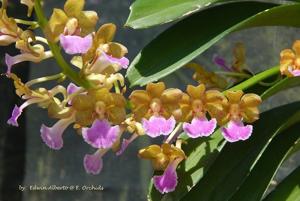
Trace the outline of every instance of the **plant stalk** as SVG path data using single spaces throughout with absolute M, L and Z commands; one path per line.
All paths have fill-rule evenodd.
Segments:
M 91 88 L 91 84 L 86 80 L 82 79 L 77 72 L 73 70 L 70 66 L 64 59 L 57 44 L 51 41 L 47 40 L 49 45 L 50 50 L 52 51 L 53 55 L 62 71 L 69 79 L 78 85 L 79 85 L 85 88 Z M 40 0 L 35 0 L 34 5 L 35 11 L 39 25 L 44 32 L 48 22 L 46 18 L 44 15 L 41 4 Z

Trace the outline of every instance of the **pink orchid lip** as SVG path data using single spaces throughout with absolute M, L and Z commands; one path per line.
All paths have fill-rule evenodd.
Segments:
M 92 46 L 93 38 L 91 34 L 88 35 L 84 37 L 82 37 L 75 35 L 65 35 L 61 34 L 60 37 L 60 43 L 63 48 L 67 54 L 72 54 L 70 55 L 77 54 L 83 54 L 87 52 L 90 48 Z
M 243 141 L 247 140 L 251 135 L 253 130 L 253 126 L 251 125 L 246 125 L 245 127 L 242 121 L 230 121 L 228 124 L 227 128 L 225 127 L 224 126 L 221 130 L 224 137 L 228 142 L 232 142 Z
M 120 58 L 116 58 L 109 55 L 104 52 L 102 52 L 103 56 L 112 64 L 117 64 L 121 66 L 122 68 L 127 69 L 129 64 L 129 60 L 125 57 Z
M 82 128 L 82 135 L 85 141 L 93 147 L 96 148 L 110 148 L 115 143 L 118 138 L 120 131 L 120 130 L 119 126 L 115 126 L 111 127 L 110 123 L 106 120 L 100 120 L 96 119 L 90 128 Z
M 89 68 L 90 73 L 101 73 L 106 70 L 109 66 L 112 66 L 116 72 L 122 69 L 127 69 L 129 64 L 129 60 L 125 57 L 120 58 L 115 58 L 107 54 L 103 51 L 100 49 L 97 50 L 98 57 L 95 60 L 90 69 Z
M 69 83 L 69 85 L 67 87 L 67 94 L 69 94 L 69 95 L 74 93 L 81 89 L 81 87 L 79 87 L 73 83 Z
M 63 146 L 63 140 L 62 136 L 65 130 L 69 125 L 75 121 L 74 116 L 73 114 L 71 117 L 57 121 L 52 127 L 48 127 L 43 124 L 42 125 L 40 130 L 41 134 L 41 137 L 43 141 L 48 147 L 52 149 L 57 150 L 61 149 Z
M 144 119 L 142 120 L 142 124 L 146 134 L 153 138 L 162 135 L 168 135 L 174 130 L 176 122 L 175 118 L 172 116 L 168 119 L 163 118 L 165 117 L 159 116 L 152 116 L 148 119 L 150 120 Z
M 18 127 L 19 126 L 18 121 L 18 119 L 21 115 L 24 109 L 28 106 L 32 104 L 38 103 L 44 100 L 40 99 L 41 98 L 31 98 L 26 101 L 19 107 L 16 105 L 14 106 L 10 119 L 7 120 L 7 124 Z
M 299 76 L 300 76 L 300 70 L 296 69 L 296 70 L 289 69 L 289 71 L 292 75 L 296 77 Z
M 99 149 L 93 154 L 86 154 L 83 161 L 84 167 L 87 173 L 91 174 L 96 175 L 100 173 L 103 167 L 103 158 L 102 160 L 103 155 L 107 152 L 107 149 Z
M 161 194 L 168 193 L 174 191 L 177 185 L 178 181 L 177 182 L 178 178 L 176 171 L 176 169 L 178 165 L 182 159 L 177 159 L 173 161 L 172 161 L 165 170 L 163 174 L 159 176 L 154 176 L 153 179 L 153 183 L 155 187 Z
M 183 129 L 187 134 L 188 136 L 192 138 L 205 137 L 210 136 L 214 131 L 216 127 L 217 123 L 216 119 L 207 120 L 207 118 L 200 118 L 194 117 L 191 123 L 184 123 L 183 125 Z

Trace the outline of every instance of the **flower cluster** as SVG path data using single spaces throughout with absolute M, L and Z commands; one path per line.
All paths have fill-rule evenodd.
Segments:
M 177 136 L 183 131 L 191 138 L 210 137 L 219 125 L 225 139 L 229 142 L 245 141 L 251 136 L 253 129 L 251 123 L 259 119 L 259 111 L 258 107 L 262 101 L 258 95 L 237 90 L 228 90 L 221 92 L 227 85 L 226 80 L 213 73 L 208 73 L 200 65 L 190 63 L 188 67 L 196 71 L 193 77 L 200 83 L 196 86 L 188 85 L 185 91 L 173 88 L 167 88 L 163 82 L 148 83 L 145 89 L 135 90 L 130 94 L 129 99 L 125 97 L 126 88 L 124 78 L 121 72 L 129 66 L 129 61 L 126 57 L 127 49 L 124 45 L 113 41 L 116 30 L 115 24 L 103 24 L 96 32 L 95 28 L 98 20 L 97 12 L 91 11 L 83 11 L 85 0 L 67 0 L 63 9 L 55 9 L 47 24 L 43 29 L 46 37 L 36 36 L 32 31 L 32 25 L 26 31 L 18 27 L 18 22 L 13 18 L 9 18 L 6 13 L 6 4 L 2 3 L 0 23 L 0 45 L 5 46 L 15 43 L 16 48 L 20 50 L 20 54 L 15 56 L 6 55 L 7 70 L 5 75 L 14 81 L 17 95 L 25 101 L 21 106 L 15 106 L 7 123 L 13 126 L 18 126 L 18 119 L 27 106 L 34 104 L 48 110 L 48 116 L 58 120 L 53 126 L 42 125 L 40 131 L 42 141 L 50 148 L 56 150 L 63 148 L 63 133 L 71 124 L 82 137 L 83 141 L 95 149 L 94 153 L 84 155 L 83 162 L 86 172 L 92 174 L 99 174 L 103 167 L 103 157 L 110 149 L 119 157 L 133 141 L 140 136 L 146 135 L 152 138 L 164 136 L 164 142 L 160 145 L 151 145 L 140 150 L 138 156 L 151 161 L 155 170 L 163 171 L 162 175 L 153 176 L 154 186 L 162 193 L 167 193 L 175 190 L 177 183 L 176 167 L 187 157 L 181 147 L 182 140 Z M 88 87 L 70 82 L 67 87 L 58 85 L 51 89 L 33 87 L 34 84 L 53 80 L 61 81 L 70 76 L 67 70 L 55 75 L 39 78 L 23 83 L 13 72 L 13 66 L 20 62 L 27 61 L 38 62 L 58 55 L 52 48 L 59 44 L 65 53 L 73 56 L 70 62 L 78 71 L 74 71 L 80 79 L 88 83 Z M 282 56 L 282 72 L 288 72 L 294 75 L 299 73 L 298 57 L 297 50 L 299 45 L 294 45 L 295 54 L 289 50 L 283 51 Z M 231 70 L 242 71 L 241 67 L 244 62 L 244 54 L 240 47 L 241 54 L 236 53 L 238 58 Z M 33 11 L 33 7 L 36 1 L 25 1 L 20 1 L 28 6 L 28 16 Z M 132 133 L 130 138 L 123 137 L 125 132 Z

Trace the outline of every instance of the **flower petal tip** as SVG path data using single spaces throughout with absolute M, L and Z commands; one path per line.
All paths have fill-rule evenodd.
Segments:
M 153 182 L 155 187 L 161 194 L 168 193 L 174 191 L 177 185 L 177 175 L 176 170 L 173 165 L 170 164 L 164 172 L 163 175 L 159 176 L 154 176 L 153 178 Z
M 7 120 L 7 123 L 10 125 L 18 127 L 19 126 L 18 121 L 19 116 L 22 114 L 22 110 L 23 109 L 19 108 L 16 104 L 12 112 L 11 118 Z
M 101 157 L 96 154 L 91 154 L 93 155 L 87 154 L 86 154 L 84 158 L 84 167 L 87 173 L 95 175 L 99 174 L 101 172 L 103 165 L 103 161 Z
M 67 87 L 67 94 L 69 94 L 69 95 L 74 93 L 78 91 L 78 90 L 81 88 L 77 86 L 73 83 L 70 83 Z
M 176 121 L 172 115 L 169 119 L 165 119 L 164 117 L 158 116 L 151 116 L 149 120 L 145 119 L 142 120 L 142 124 L 146 134 L 153 138 L 162 135 L 169 135 L 174 129 L 176 122 Z
M 44 143 L 50 148 L 56 150 L 60 150 L 63 146 L 63 141 L 62 136 L 58 133 L 54 133 L 52 130 L 52 128 L 48 127 L 43 124 L 41 127 L 40 131 L 41 133 L 41 137 Z
M 210 120 L 208 120 L 205 118 L 193 118 L 192 122 L 190 123 L 184 123 L 183 125 L 183 129 L 187 134 L 188 136 L 192 138 L 205 137 L 210 136 L 214 131 L 216 127 L 217 123 L 216 119 L 214 118 Z
M 7 69 L 6 74 L 10 74 L 11 73 L 11 69 L 14 64 L 14 57 L 9 55 L 9 54 L 6 53 L 5 56 L 5 62 L 7 66 Z

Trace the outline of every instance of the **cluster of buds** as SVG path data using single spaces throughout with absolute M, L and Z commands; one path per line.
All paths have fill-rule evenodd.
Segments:
M 84 155 L 83 162 L 86 172 L 92 174 L 99 174 L 103 167 L 103 157 L 110 149 L 119 157 L 133 141 L 140 136 L 146 135 L 152 138 L 164 136 L 163 144 L 159 145 L 151 145 L 140 150 L 137 156 L 151 161 L 153 166 L 154 170 L 163 171 L 162 175 L 153 176 L 154 186 L 162 193 L 167 193 L 175 190 L 177 183 L 176 169 L 186 157 L 184 151 L 181 147 L 182 141 L 178 136 L 183 132 L 191 138 L 210 137 L 219 126 L 226 141 L 234 142 L 247 140 L 252 135 L 253 128 L 251 124 L 259 118 L 259 111 L 258 107 L 262 101 L 258 95 L 251 93 L 245 94 L 240 90 L 232 90 L 220 91 L 227 87 L 227 80 L 214 73 L 209 73 L 196 63 L 187 65 L 196 71 L 192 77 L 200 83 L 196 86 L 188 85 L 185 91 L 173 88 L 167 88 L 163 82 L 149 83 L 144 90 L 134 90 L 127 99 L 125 96 L 126 88 L 124 76 L 119 72 L 128 67 L 130 61 L 126 58 L 127 48 L 121 44 L 113 41 L 116 30 L 115 24 L 104 24 L 95 32 L 98 17 L 95 11 L 83 11 L 85 0 L 67 0 L 63 9 L 55 9 L 44 31 L 47 38 L 36 36 L 30 29 L 24 30 L 18 27 L 17 22 L 14 18 L 9 18 L 6 13 L 6 4 L 2 3 L 0 25 L 0 45 L 5 46 L 15 43 L 16 48 L 20 50 L 21 54 L 16 56 L 6 55 L 7 70 L 5 75 L 14 81 L 16 92 L 25 102 L 20 106 L 15 106 L 7 123 L 13 126 L 18 126 L 18 119 L 27 106 L 34 104 L 48 110 L 48 116 L 58 120 L 53 126 L 42 125 L 40 131 L 42 141 L 50 148 L 56 150 L 63 148 L 63 134 L 66 128 L 72 125 L 82 137 L 83 141 L 95 149 L 94 153 Z M 50 43 L 59 44 L 65 53 L 73 56 L 70 62 L 78 71 L 78 76 L 88 82 L 90 87 L 80 86 L 71 83 L 66 87 L 58 85 L 51 89 L 39 88 L 33 88 L 34 84 L 55 79 L 59 81 L 64 79 L 68 76 L 63 72 L 56 75 L 39 78 L 23 83 L 12 71 L 15 64 L 25 61 L 39 62 L 52 57 L 55 53 L 47 49 Z M 299 52 L 300 43 L 298 40 L 293 47 L 295 53 L 291 50 L 284 50 L 281 54 L 281 72 L 289 76 L 298 76 L 300 71 Z M 221 58 L 215 58 L 215 62 L 230 72 L 245 73 L 245 52 L 242 45 L 238 44 L 234 52 L 235 58 L 232 67 L 228 67 Z M 31 14 L 35 1 L 21 1 L 28 6 L 28 14 Z M 125 132 L 132 133 L 130 138 L 123 137 Z

